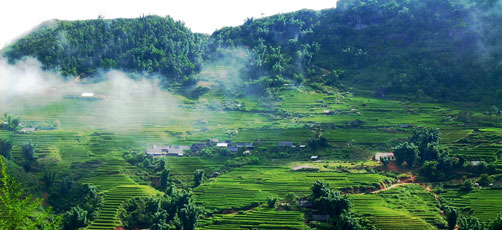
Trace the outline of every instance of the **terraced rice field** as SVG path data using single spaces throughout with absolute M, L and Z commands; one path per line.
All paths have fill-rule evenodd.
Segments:
M 226 159 L 224 158 L 213 158 L 191 157 L 169 157 L 165 158 L 166 162 L 166 166 L 172 171 L 170 175 L 178 179 L 180 179 L 187 183 L 192 183 L 193 181 L 194 172 L 198 169 L 201 169 L 205 171 L 206 175 L 210 175 L 214 170 L 223 164 Z
M 472 215 L 478 218 L 483 221 L 487 221 L 496 217 L 498 213 L 502 213 L 502 189 L 476 189 L 472 191 L 466 193 L 458 190 L 459 189 L 448 189 L 446 193 L 441 194 L 440 196 L 446 198 L 451 205 L 460 209 L 468 210 L 472 211 Z
M 288 193 L 292 192 L 301 195 L 309 195 L 312 184 L 317 180 L 324 180 L 334 188 L 342 189 L 351 188 L 357 191 L 359 187 L 377 188 L 386 179 L 392 180 L 380 174 L 358 173 L 345 173 L 324 171 L 320 172 L 293 172 L 289 167 L 276 164 L 265 164 L 267 165 L 247 166 L 235 169 L 214 179 L 210 182 L 202 185 L 194 190 L 198 202 L 203 204 L 207 209 L 237 209 L 257 203 L 265 202 L 267 198 L 272 195 L 284 196 Z
M 377 144 L 388 143 L 393 140 L 400 139 L 404 139 L 408 138 L 411 134 L 403 132 L 386 132 L 385 130 L 373 129 L 336 129 L 332 130 L 328 130 L 322 134 L 331 142 L 344 143 L 351 142 L 355 144 Z
M 24 107 L 9 104 L 9 113 L 23 120 L 50 123 L 57 121 L 61 124 L 59 130 L 43 131 L 13 136 L 9 131 L 0 130 L 0 137 L 11 139 L 15 146 L 12 152 L 14 160 L 22 164 L 23 158 L 20 146 L 30 141 L 37 145 L 36 155 L 44 159 L 54 159 L 58 169 L 70 171 L 72 166 L 89 161 L 99 161 L 99 167 L 86 171 L 80 182 L 94 184 L 105 197 L 105 203 L 97 218 L 87 229 L 112 229 L 120 224 L 116 212 L 125 200 L 133 197 L 157 194 L 150 186 L 140 185 L 129 174 L 137 168 L 125 162 L 121 152 L 131 149 L 141 152 L 148 146 L 154 144 L 190 144 L 212 138 L 257 143 L 267 146 L 274 146 L 280 141 L 306 142 L 314 135 L 311 126 L 319 124 L 337 128 L 324 130 L 323 135 L 333 144 L 344 146 L 348 143 L 359 145 L 387 144 L 410 136 L 413 128 L 397 128 L 402 124 L 440 128 L 442 133 L 442 143 L 461 147 L 453 153 L 466 156 L 470 160 L 489 159 L 493 160 L 500 148 L 497 144 L 501 130 L 496 128 L 484 129 L 491 138 L 475 137 L 468 144 L 457 142 L 471 133 L 473 129 L 451 119 L 460 109 L 439 104 L 413 103 L 337 94 L 329 95 L 289 90 L 282 92 L 279 113 L 275 114 L 273 108 L 265 106 L 257 99 L 243 98 L 237 99 L 244 105 L 242 111 L 228 109 L 222 99 L 223 95 L 207 94 L 196 102 L 165 92 L 155 92 L 146 96 L 127 92 L 123 95 L 112 95 L 109 100 L 89 101 L 62 99 L 62 95 L 50 95 L 46 98 L 34 99 Z M 362 170 L 354 170 L 349 173 L 332 171 L 331 167 L 341 163 L 331 163 L 319 172 L 292 172 L 290 163 L 276 160 L 258 165 L 250 165 L 234 169 L 208 181 L 194 190 L 196 201 L 210 211 L 255 208 L 231 214 L 215 214 L 201 221 L 200 229 L 302 229 L 304 225 L 303 213 L 298 211 L 281 211 L 260 206 L 271 196 L 284 196 L 291 192 L 301 196 L 308 196 L 313 181 L 323 180 L 335 188 L 359 192 L 360 188 L 375 188 L 392 178 Z M 350 196 L 356 213 L 371 220 L 379 229 L 434 229 L 434 223 L 442 221 L 435 198 L 420 186 L 408 185 L 375 194 Z M 502 210 L 500 190 L 476 190 L 469 193 L 462 193 L 448 190 L 443 196 L 451 200 L 456 207 L 473 209 L 474 215 L 484 220 L 491 219 Z M 170 175 L 190 185 L 193 180 L 193 172 L 197 169 L 204 169 L 207 175 L 223 164 L 225 159 L 208 159 L 197 157 L 167 158 L 167 166 L 172 170 Z M 348 122 L 355 119 L 364 121 L 363 127 L 357 128 L 348 127 Z M 324 110 L 337 111 L 331 115 L 323 114 Z M 199 124 L 198 119 L 205 119 L 207 124 Z M 328 157 L 338 157 L 340 153 L 334 153 Z M 98 87 L 95 92 L 106 90 Z M 324 163 L 318 163 L 317 167 L 323 167 Z M 500 158 L 496 163 L 502 166 Z M 125 96 L 127 103 L 122 105 Z
M 432 194 L 427 193 L 421 186 L 415 185 L 408 185 L 397 187 L 377 194 L 355 195 L 351 195 L 351 200 L 354 207 L 354 211 L 359 215 L 368 218 L 377 228 L 386 229 L 406 230 L 413 229 L 436 229 L 433 225 L 434 221 L 442 221 L 441 212 L 437 206 L 437 202 Z
M 296 143 L 301 143 L 305 144 L 308 140 L 312 138 L 313 133 L 310 129 L 304 128 L 296 128 L 282 129 L 276 128 L 278 129 L 244 129 L 239 131 L 234 141 L 237 142 L 257 142 L 261 144 L 272 146 L 277 146 L 278 142 L 283 141 L 290 141 Z
M 483 145 L 485 146 L 478 146 L 471 148 L 460 149 L 453 152 L 455 154 L 464 156 L 467 160 L 477 161 L 482 160 L 489 162 L 496 160 L 498 156 L 497 155 L 501 150 L 502 152 L 502 146 L 498 146 L 494 145 L 489 146 Z
M 218 229 L 227 230 L 250 229 L 303 229 L 306 227 L 303 220 L 303 213 L 299 211 L 279 211 L 275 209 L 263 207 L 258 207 L 248 211 L 241 212 L 234 214 L 215 214 L 210 217 L 200 221 L 199 229 Z
M 137 197 L 152 195 L 152 188 L 148 186 L 136 185 L 126 185 L 122 186 L 118 186 L 112 189 L 105 193 L 104 200 L 104 204 L 99 211 L 98 217 L 85 229 L 92 230 L 111 230 L 120 225 L 120 221 L 118 217 L 118 210 L 125 200 L 132 198 Z

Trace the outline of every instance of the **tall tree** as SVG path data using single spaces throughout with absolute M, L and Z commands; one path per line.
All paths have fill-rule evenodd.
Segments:
M 330 189 L 328 184 L 320 180 L 316 180 L 313 184 L 311 188 L 313 198 L 316 199 L 326 195 Z
M 470 216 L 466 217 L 461 217 L 459 220 L 458 225 L 458 230 L 485 230 L 485 225 L 481 222 L 480 222 L 478 218 Z
M 418 160 L 419 156 L 419 151 L 417 147 L 414 143 L 403 142 L 405 143 L 401 143 L 398 145 L 393 149 L 396 160 L 397 163 L 401 164 L 406 161 L 408 167 L 413 167 L 416 161 Z
M 30 141 L 29 143 L 22 145 L 22 149 L 23 155 L 25 159 L 25 161 L 31 162 L 35 160 L 35 155 L 34 157 L 35 149 L 35 145 L 33 145 Z
M 87 226 L 89 221 L 87 216 L 88 212 L 82 209 L 79 206 L 73 207 L 63 215 L 63 229 L 66 230 L 72 230 L 81 228 Z
M 502 213 L 500 213 L 497 215 L 497 219 L 496 217 L 491 224 L 491 229 L 489 230 L 502 230 Z
M 451 207 L 447 207 L 445 210 L 446 218 L 447 218 L 448 228 L 450 230 L 454 230 L 456 227 L 458 220 L 458 213 L 456 209 Z
M 421 155 L 422 154 L 426 153 L 427 148 L 433 148 L 434 145 L 439 145 L 440 143 L 440 134 L 439 129 L 435 128 L 432 128 L 420 127 L 415 129 L 411 138 L 410 137 L 410 142 L 415 144 L 418 148 L 418 149 Z M 424 157 L 423 157 L 422 161 L 429 160 L 436 160 L 434 159 L 428 159 Z M 432 153 L 430 157 L 432 158 L 434 157 Z
M 11 155 L 10 152 L 13 146 L 11 141 L 9 140 L 4 139 L 0 139 L 0 152 L 1 156 L 3 156 L 8 159 L 11 159 Z
M 169 182 L 169 180 L 170 170 L 164 168 L 161 173 L 160 178 L 160 186 L 162 190 L 164 190 L 166 189 Z
M 204 174 L 204 170 L 200 169 L 197 169 L 194 173 L 194 187 L 198 187 L 203 181 Z
M 35 160 L 35 155 L 34 157 L 35 149 L 35 145 L 34 145 L 30 142 L 22 146 L 22 151 L 25 161 L 23 165 L 24 169 L 28 172 L 31 168 L 32 164 Z
M 41 209 L 42 199 L 34 199 L 29 195 L 27 196 L 23 195 L 23 188 L 11 178 L 6 172 L 6 166 L 3 157 L 0 157 L 0 229 L 18 230 L 29 229 L 58 230 L 61 218 L 59 217 L 51 217 L 48 211 Z

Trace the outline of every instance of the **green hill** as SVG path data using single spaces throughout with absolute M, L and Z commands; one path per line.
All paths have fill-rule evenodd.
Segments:
M 425 95 L 437 98 L 466 99 L 480 99 L 479 91 L 488 92 L 485 88 L 496 89 L 500 84 L 501 75 L 500 58 L 500 32 L 496 23 L 502 18 L 499 13 L 502 5 L 499 1 L 455 0 L 409 0 L 405 1 L 383 0 L 368 1 L 354 0 L 339 0 L 336 8 L 323 10 L 319 12 L 307 10 L 273 16 L 256 20 L 248 19 L 242 26 L 224 28 L 212 34 L 208 47 L 213 50 L 222 47 L 245 46 L 250 48 L 255 54 L 247 76 L 249 81 L 259 81 L 266 86 L 278 86 L 289 81 L 298 82 L 304 81 L 324 85 L 337 85 L 341 82 L 360 88 L 369 88 L 377 91 L 379 96 L 391 93 L 410 93 L 414 95 Z
M 102 19 L 77 21 L 53 21 L 44 23 L 40 28 L 8 47 L 4 53 L 10 62 L 15 62 L 25 56 L 34 56 L 42 63 L 45 68 L 58 70 L 64 75 L 74 75 L 91 76 L 99 69 L 115 68 L 127 71 L 155 73 L 160 74 L 167 79 L 179 82 L 187 81 L 186 77 L 199 71 L 202 60 L 202 53 L 207 36 L 200 34 L 193 33 L 180 22 L 167 17 L 148 16 L 135 19 L 120 19 L 106 20 Z
M 502 18 L 502 4 L 496 0 L 339 0 L 336 8 L 319 11 L 304 10 L 257 19 L 250 18 L 242 26 L 221 28 L 210 36 L 193 33 L 181 23 L 169 18 L 153 16 L 130 19 L 71 21 L 58 21 L 47 23 L 7 48 L 4 54 L 12 63 L 25 56 L 33 56 L 40 60 L 45 68 L 59 70 L 64 75 L 92 76 L 98 69 L 116 68 L 128 71 L 155 73 L 185 85 L 195 83 L 194 76 L 199 72 L 204 61 L 210 62 L 224 55 L 221 49 L 246 48 L 250 57 L 241 73 L 242 83 L 260 93 L 269 88 L 282 87 L 286 84 L 307 84 L 320 89 L 329 86 L 339 87 L 345 85 L 375 91 L 379 97 L 389 94 L 407 94 L 457 100 L 492 100 L 498 96 L 502 77 L 500 29 L 497 24 Z

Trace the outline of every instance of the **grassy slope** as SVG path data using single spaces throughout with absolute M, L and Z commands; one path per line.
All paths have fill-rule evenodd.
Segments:
M 247 106 L 243 111 L 228 111 L 215 103 L 222 95 L 209 94 L 196 101 L 183 101 L 166 94 L 159 97 L 176 106 L 160 106 L 152 112 L 150 108 L 154 102 L 143 101 L 118 110 L 116 114 L 149 114 L 143 117 L 121 115 L 115 118 L 113 123 L 109 114 L 99 114 L 99 109 L 107 106 L 107 101 L 56 100 L 57 95 L 32 99 L 31 106 L 20 107 L 14 103 L 0 109 L 1 113 L 8 112 L 25 121 L 31 121 L 51 123 L 57 120 L 61 123 L 60 129 L 13 136 L 4 130 L 0 130 L 0 137 L 12 139 L 15 145 L 13 151 L 14 159 L 22 164 L 22 155 L 19 146 L 29 141 L 37 144 L 37 156 L 53 160 L 55 164 L 44 162 L 63 172 L 76 174 L 77 169 L 71 168 L 74 164 L 96 160 L 102 163 L 99 167 L 82 176 L 81 181 L 95 185 L 108 196 L 107 201 L 116 200 L 116 194 L 130 189 L 129 195 L 141 195 L 146 187 L 137 184 L 128 173 L 135 168 L 124 162 L 121 156 L 122 151 L 130 148 L 141 151 L 150 144 L 165 143 L 188 144 L 210 138 L 228 139 L 232 137 L 237 141 L 259 141 L 264 145 L 274 145 L 279 141 L 292 141 L 304 144 L 313 134 L 309 126 L 318 123 L 325 126 L 323 135 L 335 146 L 344 146 L 348 143 L 375 151 L 387 151 L 393 141 L 408 137 L 413 129 L 398 128 L 398 124 L 411 124 L 418 126 L 437 127 L 441 129 L 443 143 L 454 147 L 459 145 L 457 141 L 472 132 L 473 128 L 448 119 L 462 109 L 456 106 L 437 103 L 404 102 L 347 95 L 328 95 L 290 90 L 282 92 L 280 107 L 282 115 L 270 114 L 272 110 L 253 98 L 241 98 L 237 100 Z M 306 194 L 312 182 L 318 179 L 324 179 L 339 188 L 354 187 L 377 184 L 385 177 L 377 174 L 347 174 L 331 172 L 310 173 L 304 172 L 290 172 L 288 162 L 277 162 L 263 166 L 248 166 L 236 169 L 196 188 L 197 200 L 212 209 L 225 209 L 241 207 L 256 202 L 264 202 L 269 195 L 284 195 L 289 192 Z M 353 197 L 356 207 L 361 204 L 357 200 L 369 200 L 371 212 L 360 209 L 363 214 L 370 216 L 375 223 L 379 223 L 378 213 L 386 212 L 394 218 L 410 218 L 420 226 L 430 226 L 430 221 L 418 218 L 408 209 L 397 209 L 389 203 L 388 199 L 379 195 L 358 195 Z M 167 165 L 173 169 L 173 175 L 187 182 L 191 181 L 194 170 L 201 168 L 210 171 L 223 163 L 219 160 L 210 160 L 193 157 L 169 159 Z M 346 123 L 357 118 L 365 122 L 362 128 L 349 128 Z M 480 128 L 497 136 L 502 132 L 496 123 L 493 127 Z M 108 202 L 115 208 L 107 209 L 108 216 L 116 211 L 117 202 Z M 335 115 L 321 114 L 324 109 L 337 110 Z M 472 143 L 459 146 L 468 149 L 481 147 Z M 115 218 L 105 220 L 110 226 L 118 223 Z M 496 145 L 488 139 L 481 145 L 492 146 Z M 206 119 L 209 124 L 197 124 L 200 118 Z M 487 150 L 491 158 L 496 152 L 495 148 Z M 227 197 L 223 200 L 215 196 L 222 194 Z M 129 196 L 119 196 L 118 200 L 122 200 Z M 484 216 L 495 216 L 491 211 Z M 457 152 L 468 155 L 474 152 Z M 92 135 L 98 129 L 101 134 Z M 229 131 L 234 132 L 234 136 L 228 135 Z

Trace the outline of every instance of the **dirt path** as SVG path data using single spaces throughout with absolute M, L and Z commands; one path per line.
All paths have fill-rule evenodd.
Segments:
M 416 177 L 412 174 L 410 174 L 410 177 L 404 180 L 398 180 L 398 183 L 392 185 L 388 187 L 383 187 L 383 188 L 370 192 L 373 194 L 383 191 L 389 190 L 393 188 L 408 184 L 414 184 L 415 178 Z
M 371 192 L 373 194 L 388 190 L 392 189 L 393 188 L 408 184 L 413 184 L 411 183 L 398 183 L 391 185 L 391 186 L 379 189 Z

